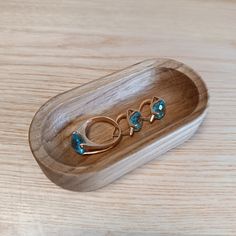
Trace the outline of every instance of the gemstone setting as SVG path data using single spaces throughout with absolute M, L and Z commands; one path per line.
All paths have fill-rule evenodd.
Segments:
M 133 115 L 132 113 L 129 118 L 130 124 L 134 127 L 134 131 L 136 132 L 140 130 L 142 127 L 141 112 L 137 111 L 135 111 L 134 113 L 133 111 Z
M 155 117 L 155 119 L 161 120 L 165 115 L 165 111 L 166 107 L 165 101 L 162 99 L 159 100 L 152 105 L 152 112 L 154 113 Z
M 85 149 L 80 146 L 82 145 L 80 144 L 85 143 L 84 140 L 81 135 L 76 132 L 74 132 L 72 133 L 71 144 L 72 148 L 76 151 L 75 152 L 81 155 L 83 155 L 85 153 Z

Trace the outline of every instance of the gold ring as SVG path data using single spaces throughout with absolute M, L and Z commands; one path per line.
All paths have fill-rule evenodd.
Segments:
M 155 97 L 155 95 L 152 99 L 148 99 L 143 101 L 140 106 L 139 109 L 141 111 L 145 105 L 150 105 L 150 111 L 151 115 L 149 119 L 149 117 L 143 117 L 144 120 L 149 120 L 151 124 L 156 118 L 156 120 L 160 120 L 165 116 L 166 110 L 166 105 L 165 101 L 161 98 Z
M 142 116 L 140 111 L 138 110 L 136 110 L 130 109 L 126 111 L 128 112 L 118 115 L 116 122 L 119 123 L 122 119 L 126 119 L 129 126 L 129 133 L 123 133 L 122 135 L 124 136 L 129 135 L 131 136 L 135 133 L 133 132 L 137 132 L 141 130 L 143 123 L 143 121 Z
M 93 117 L 89 119 L 79 127 L 77 131 L 72 132 L 71 145 L 72 147 L 76 152 L 77 153 L 81 155 L 92 154 L 100 153 L 108 150 L 112 148 L 118 144 L 120 142 L 122 135 L 121 129 L 117 122 L 110 118 L 105 116 L 96 116 L 98 117 Z M 90 140 L 87 135 L 88 135 L 89 128 L 96 122 L 101 122 L 108 123 L 112 125 L 113 125 L 118 132 L 117 137 L 116 137 L 110 142 L 103 144 L 98 144 Z

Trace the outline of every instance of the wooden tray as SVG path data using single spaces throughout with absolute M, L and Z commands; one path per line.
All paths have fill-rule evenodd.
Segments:
M 33 119 L 29 133 L 29 142 L 33 155 L 48 178 L 58 185 L 64 188 L 77 191 L 91 191 L 102 187 L 112 182 L 118 178 L 184 142 L 192 136 L 202 122 L 206 112 L 208 97 L 207 89 L 200 76 L 187 66 L 182 63 L 169 59 L 153 59 L 138 63 L 121 71 L 117 72 L 54 97 L 41 107 Z M 70 144 L 71 133 L 78 128 L 80 124 L 89 118 L 98 115 L 104 115 L 115 119 L 117 115 L 131 108 L 138 108 L 140 103 L 145 99 L 151 98 L 154 96 L 162 97 L 166 102 L 166 115 L 163 119 L 152 124 L 146 122 L 140 132 L 135 133 L 133 137 L 125 136 L 116 147 L 106 152 L 93 155 L 81 156 L 75 153 Z M 103 142 L 112 138 L 112 127 L 108 126 L 94 125 L 89 136 L 97 142 Z M 123 123 L 122 128 L 127 128 Z

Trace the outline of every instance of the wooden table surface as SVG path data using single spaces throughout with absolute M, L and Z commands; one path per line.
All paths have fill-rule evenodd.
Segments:
M 71 236 L 80 235 L 236 235 L 236 54 L 236 1 L 197 1 L 193 0 L 165 1 L 148 0 L 144 1 L 125 0 L 113 1 L 85 1 L 65 0 L 59 1 L 1 0 L 0 5 L 0 236 L 12 235 L 16 236 L 61 235 Z M 97 191 L 85 193 L 73 192 L 61 189 L 47 179 L 32 156 L 28 143 L 28 129 L 34 114 L 41 105 L 54 95 L 85 83 L 142 60 L 154 57 L 168 57 L 182 61 L 192 67 L 201 74 L 208 86 L 210 95 L 209 112 L 205 121 L 195 136 L 183 145 L 125 176 L 113 184 Z

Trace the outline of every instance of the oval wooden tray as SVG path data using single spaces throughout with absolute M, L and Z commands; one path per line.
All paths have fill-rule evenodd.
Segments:
M 39 109 L 32 121 L 29 133 L 29 142 L 33 155 L 48 178 L 58 185 L 64 188 L 77 191 L 89 191 L 97 189 L 110 183 L 130 171 L 146 163 L 180 144 L 191 137 L 202 122 L 206 112 L 208 97 L 207 89 L 200 76 L 187 66 L 182 63 L 169 59 L 154 59 L 141 62 L 125 69 L 59 95 L 51 99 Z M 140 132 L 135 133 L 133 137 L 125 136 L 116 147 L 106 152 L 94 155 L 80 156 L 74 152 L 70 145 L 71 133 L 78 128 L 80 124 L 89 118 L 98 115 L 105 115 L 115 119 L 117 115 L 131 108 L 138 108 L 140 103 L 145 99 L 151 98 L 155 96 L 162 97 L 166 102 L 166 116 L 160 121 L 156 121 L 152 124 L 146 122 Z M 91 139 L 102 142 L 112 138 L 112 128 L 99 125 L 93 125 L 91 132 Z M 121 124 L 125 130 L 125 124 Z

